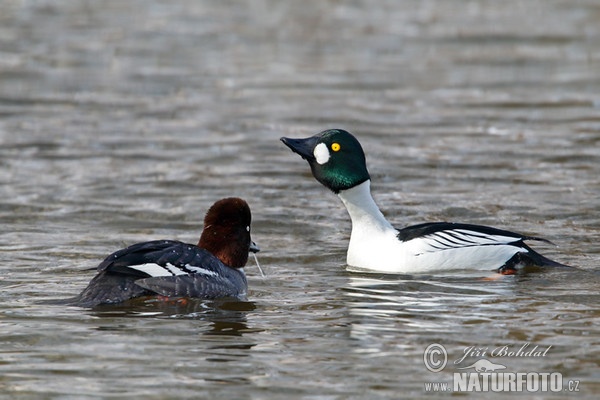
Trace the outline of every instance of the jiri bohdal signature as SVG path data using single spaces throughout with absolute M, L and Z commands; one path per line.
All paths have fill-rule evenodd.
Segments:
M 454 364 L 459 364 L 469 357 L 476 357 L 478 358 L 485 357 L 545 357 L 553 345 L 546 347 L 541 347 L 537 345 L 531 347 L 531 343 L 527 342 L 519 346 L 519 347 L 507 345 L 495 347 L 490 351 L 490 347 L 485 347 L 469 346 L 465 348 L 461 357 L 454 362 Z

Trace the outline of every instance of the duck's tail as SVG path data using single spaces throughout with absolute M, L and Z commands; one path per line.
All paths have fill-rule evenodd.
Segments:
M 522 242 L 520 246 L 524 251 L 518 252 L 512 257 L 501 267 L 496 271 L 505 275 L 515 274 L 519 271 L 535 271 L 536 269 L 551 268 L 562 268 L 577 269 L 575 267 L 552 260 L 540 254 Z M 530 240 L 541 240 L 552 243 L 544 239 L 532 238 L 526 238 Z

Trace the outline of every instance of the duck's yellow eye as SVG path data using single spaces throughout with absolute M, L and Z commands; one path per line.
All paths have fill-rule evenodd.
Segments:
M 339 143 L 334 143 L 331 145 L 331 149 L 335 152 L 339 151 L 341 147 Z

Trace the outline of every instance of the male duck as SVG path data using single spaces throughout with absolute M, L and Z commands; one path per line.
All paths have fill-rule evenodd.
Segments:
M 468 224 L 443 222 L 428 223 L 396 229 L 387 221 L 372 198 L 370 191 L 370 179 L 363 150 L 357 139 L 347 131 L 339 129 L 331 129 L 305 139 L 280 138 L 282 142 L 308 162 L 316 179 L 339 196 L 349 213 L 352 223 L 352 230 L 347 255 L 347 265 L 367 270 L 392 273 L 422 273 L 432 271 L 465 269 L 494 270 L 509 275 L 524 266 L 566 266 L 549 259 L 532 250 L 524 240 L 545 240 L 491 227 Z
M 171 240 L 157 240 L 135 244 L 110 255 L 97 266 L 98 273 L 78 296 L 70 300 L 70 304 L 86 307 L 91 307 L 103 304 L 119 303 L 129 299 L 144 296 L 193 297 L 207 299 L 229 297 L 245 299 L 247 288 L 247 281 L 243 268 L 247 261 L 249 252 L 257 253 L 259 249 L 251 239 L 250 233 L 251 213 L 248 204 L 240 198 L 226 198 L 216 202 L 208 211 L 204 220 L 204 227 L 198 245 L 188 244 Z

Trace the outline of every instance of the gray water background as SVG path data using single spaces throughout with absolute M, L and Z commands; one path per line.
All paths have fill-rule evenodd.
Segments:
M 486 357 L 513 372 L 557 372 L 580 383 L 578 393 L 560 392 L 554 396 L 595 399 L 600 393 L 600 322 L 598 261 L 600 252 L 600 5 L 597 1 L 218 1 L 6 1 L 0 7 L 0 398 L 62 399 L 99 398 L 182 398 L 315 399 L 439 397 L 425 392 L 426 382 L 452 382 L 456 361 L 470 345 L 482 348 L 552 346 L 546 357 Z M 355 132 L 366 150 L 375 199 L 395 226 L 440 220 L 486 224 L 548 238 L 558 245 L 535 244 L 535 248 L 553 259 L 580 267 L 577 271 L 556 270 L 489 281 L 468 272 L 422 276 L 364 275 L 346 272 L 344 258 L 351 225 L 339 200 L 311 178 L 307 164 L 277 141 L 281 136 L 304 137 L 335 126 Z M 144 302 L 95 310 L 47 305 L 42 301 L 75 296 L 93 276 L 91 269 L 110 252 L 136 242 L 164 238 L 197 242 L 204 212 L 215 200 L 236 195 L 249 201 L 253 214 L 253 238 L 263 248 L 258 259 L 268 275 L 264 280 L 249 261 L 249 302 Z M 431 343 L 441 343 L 448 351 L 448 366 L 440 373 L 427 371 L 422 354 Z M 528 393 L 527 398 L 548 396 L 543 393 Z

